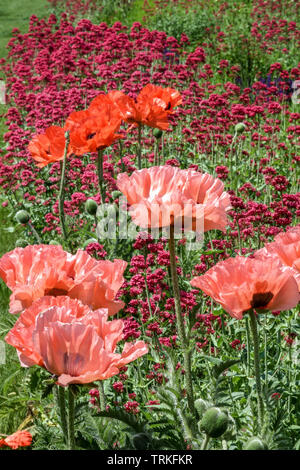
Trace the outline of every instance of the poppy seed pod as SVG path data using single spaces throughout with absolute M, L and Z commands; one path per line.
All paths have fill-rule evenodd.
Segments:
M 157 139 L 161 138 L 163 133 L 161 129 L 156 129 L 156 127 L 153 131 L 153 136 Z
M 228 426 L 228 418 L 227 414 L 223 412 L 220 408 L 212 407 L 205 412 L 202 418 L 200 426 L 202 431 L 203 431 L 210 437 L 216 438 L 221 436 L 226 430 Z
M 17 212 L 15 218 L 16 216 L 16 220 L 21 224 L 25 224 L 29 222 L 30 218 L 30 216 L 28 212 L 24 210 L 21 210 Z
M 267 450 L 268 448 L 265 442 L 263 441 L 258 437 L 252 437 L 246 444 L 244 448 L 244 450 Z
M 242 122 L 238 123 L 237 123 L 235 127 L 235 132 L 236 134 L 240 134 L 244 132 L 246 128 L 246 125 Z
M 85 209 L 88 214 L 92 215 L 96 215 L 98 207 L 97 202 L 92 199 L 87 199 L 86 203 L 85 204 Z

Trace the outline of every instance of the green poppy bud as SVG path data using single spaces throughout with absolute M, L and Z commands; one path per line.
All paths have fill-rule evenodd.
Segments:
M 202 417 L 205 412 L 211 405 L 203 399 L 199 398 L 200 399 L 195 400 L 194 405 L 197 411 L 200 418 L 202 418 Z
M 258 437 L 252 437 L 245 445 L 244 450 L 268 450 L 268 448 L 265 442 L 263 441 Z
M 87 199 L 86 203 L 85 204 L 85 209 L 88 214 L 92 215 L 96 215 L 98 207 L 97 202 L 92 199 Z
M 216 438 L 221 436 L 226 430 L 228 426 L 228 418 L 227 414 L 220 409 L 221 408 L 213 407 L 207 410 L 204 414 L 201 420 L 201 430 L 203 431 L 210 437 Z
M 120 191 L 116 190 L 114 192 L 113 190 L 111 194 L 113 199 L 115 199 L 119 198 L 122 194 Z
M 21 224 L 25 224 L 29 222 L 30 218 L 30 216 L 28 212 L 24 210 L 21 210 L 17 212 L 15 218 L 16 216 L 16 220 Z
M 143 450 L 147 449 L 150 441 L 149 436 L 145 433 L 138 433 L 133 436 L 132 441 L 135 448 L 135 449 L 139 450 Z
M 93 238 L 86 240 L 83 245 L 84 250 L 89 244 L 95 243 L 98 243 L 98 240 L 94 238 Z
M 16 248 L 17 247 L 21 247 L 23 248 L 27 246 L 28 244 L 28 242 L 26 240 L 22 239 L 17 239 L 15 243 Z
M 238 123 L 237 123 L 235 127 L 235 133 L 240 134 L 244 132 L 246 128 L 246 125 L 242 122 Z
M 156 127 L 153 131 L 153 135 L 156 139 L 160 139 L 163 133 L 161 129 L 156 129 Z
M 60 245 L 60 243 L 58 241 L 54 240 L 50 240 L 49 245 Z

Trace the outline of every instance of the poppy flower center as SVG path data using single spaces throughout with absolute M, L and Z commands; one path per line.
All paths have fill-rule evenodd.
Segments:
M 169 102 L 165 109 L 166 110 L 170 110 L 171 108 L 171 102 Z
M 46 289 L 45 292 L 45 296 L 51 296 L 55 297 L 60 296 L 64 296 L 68 294 L 68 290 L 64 289 L 54 288 L 50 289 Z
M 79 376 L 81 372 L 82 368 L 84 364 L 84 357 L 78 353 L 71 353 L 65 352 L 63 355 L 63 361 L 64 373 L 69 375 L 73 377 Z
M 87 138 L 88 140 L 93 138 L 96 134 L 95 132 L 90 134 L 87 136 Z
M 272 292 L 266 292 L 262 293 L 254 293 L 252 299 L 250 303 L 251 307 L 256 309 L 259 308 L 266 307 L 273 297 L 274 296 Z

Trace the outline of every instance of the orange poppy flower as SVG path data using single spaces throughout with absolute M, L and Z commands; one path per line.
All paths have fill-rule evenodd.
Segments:
M 51 126 L 47 128 L 44 134 L 39 134 L 33 137 L 28 146 L 28 150 L 29 150 L 33 159 L 37 162 L 37 166 L 41 168 L 51 163 L 63 160 L 64 156 L 66 140 L 65 139 L 65 129 L 58 126 Z M 70 155 L 72 151 L 68 150 L 68 155 Z
M 283 264 L 290 267 L 294 269 L 295 273 L 294 277 L 297 281 L 299 290 L 300 290 L 300 225 L 295 226 L 287 232 L 283 232 L 278 234 L 275 238 L 273 242 L 266 244 L 264 248 L 256 252 L 255 255 L 256 258 L 260 258 L 263 256 L 275 256 L 279 258 Z
M 16 449 L 19 447 L 25 447 L 31 445 L 32 441 L 32 436 L 29 431 L 24 430 L 22 431 L 18 431 L 9 436 L 4 439 L 0 439 L 0 447 L 5 445 L 11 447 L 12 449 Z
M 226 212 L 230 207 L 230 197 L 224 190 L 224 186 L 222 182 L 208 174 L 204 174 L 191 170 L 183 170 L 166 165 L 166 166 L 153 167 L 135 171 L 129 176 L 125 173 L 118 175 L 117 184 L 119 190 L 125 195 L 130 206 L 130 214 L 135 224 L 143 228 L 150 228 L 167 227 L 171 225 L 190 231 L 207 231 L 213 229 L 225 230 L 227 222 Z
M 57 383 L 62 386 L 76 383 L 83 384 L 106 379 L 119 373 L 120 368 L 148 352 L 147 345 L 142 340 L 135 343 L 126 343 L 121 354 L 115 352 L 117 345 L 123 338 L 123 324 L 122 320 L 107 321 L 107 309 L 100 309 L 93 311 L 79 301 L 62 296 L 63 297 L 45 297 L 36 302 L 21 314 L 15 325 L 5 338 L 6 342 L 17 349 L 21 364 L 26 367 L 37 364 L 43 367 L 58 377 Z
M 75 155 L 81 155 L 103 149 L 111 145 L 118 139 L 123 137 L 122 135 L 117 133 L 121 123 L 121 119 L 119 111 L 109 100 L 104 100 L 102 103 L 102 107 L 96 109 L 96 107 L 83 111 L 76 111 L 70 114 L 65 125 L 65 129 L 70 131 L 70 145 L 72 150 Z
M 74 256 L 66 252 L 59 246 L 51 245 L 31 245 L 24 248 L 18 248 L 4 255 L 0 260 L 0 276 L 12 291 L 10 302 L 10 312 L 14 314 L 20 312 L 31 305 L 36 300 L 47 295 L 56 297 L 64 295 L 81 300 L 93 309 L 104 307 L 108 309 L 109 315 L 117 313 L 125 304 L 121 301 L 115 300 L 116 295 L 124 281 L 123 274 L 127 264 L 125 261 L 116 259 L 112 262 L 104 260 L 97 261 L 80 249 Z
M 150 127 L 166 130 L 169 124 L 168 120 L 168 116 L 173 113 L 174 108 L 180 104 L 181 104 L 182 100 L 180 93 L 176 90 L 171 88 L 163 88 L 148 83 L 142 90 L 138 96 L 136 102 L 130 97 L 119 91 L 113 91 L 107 94 L 107 96 L 119 109 L 119 111 L 123 120 L 128 123 L 138 125 L 146 125 Z M 101 102 L 101 94 L 91 102 L 90 108 L 98 107 Z
M 266 312 L 266 311 L 287 310 L 295 307 L 300 300 L 300 296 L 297 285 L 291 269 L 282 265 L 282 263 L 277 258 L 273 257 L 266 258 L 262 261 L 254 258 L 246 258 L 239 256 L 218 263 L 203 275 L 192 279 L 191 285 L 200 289 L 206 294 L 210 296 L 218 303 L 233 317 L 242 319 L 244 313 L 251 309 Z

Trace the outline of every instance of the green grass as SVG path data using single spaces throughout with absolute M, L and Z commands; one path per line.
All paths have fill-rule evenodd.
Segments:
M 13 28 L 18 28 L 23 33 L 28 30 L 29 18 L 33 15 L 40 17 L 47 15 L 49 11 L 49 3 L 45 0 L 12 0 L 8 1 L 4 0 L 0 0 L 0 58 L 6 57 L 7 53 L 6 46 L 11 37 L 11 32 Z

